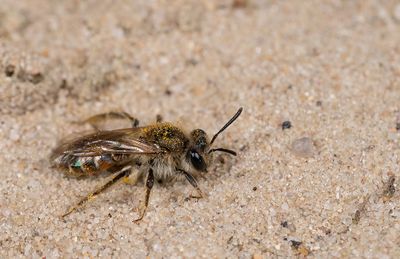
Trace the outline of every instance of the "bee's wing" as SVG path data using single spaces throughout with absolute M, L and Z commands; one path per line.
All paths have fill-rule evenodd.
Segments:
M 143 141 L 134 139 L 129 141 L 109 140 L 98 140 L 91 143 L 81 148 L 76 149 L 69 153 L 75 156 L 95 156 L 103 154 L 153 154 L 162 153 L 161 149 L 157 146 L 153 144 L 145 143 Z
M 142 139 L 143 128 L 129 128 L 127 129 L 121 129 L 109 131 L 103 131 L 97 132 L 65 142 L 54 150 L 53 154 L 68 154 L 76 156 L 96 156 L 104 154 L 158 154 L 164 151 L 156 144 L 147 142 L 143 137 Z

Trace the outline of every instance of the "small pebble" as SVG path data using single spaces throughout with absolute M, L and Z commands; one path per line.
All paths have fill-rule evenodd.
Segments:
M 302 242 L 301 241 L 291 240 L 290 243 L 293 248 L 298 249 L 302 244 Z
M 284 121 L 282 124 L 282 130 L 289 129 L 293 126 L 292 125 L 290 121 Z
M 10 132 L 9 138 L 11 141 L 15 141 L 19 140 L 20 136 L 19 130 L 17 128 L 13 128 Z
M 296 250 L 298 254 L 305 257 L 309 255 L 310 253 L 309 249 L 302 243 L 304 242 L 292 240 L 290 241 L 292 248 Z
M 294 154 L 301 157 L 308 158 L 306 157 L 311 157 L 314 155 L 315 151 L 315 147 L 313 142 L 311 138 L 307 137 L 302 137 L 304 138 L 300 138 L 293 141 L 291 149 Z
M 7 77 L 10 77 L 14 75 L 15 70 L 15 66 L 13 65 L 7 65 L 5 69 L 5 73 Z

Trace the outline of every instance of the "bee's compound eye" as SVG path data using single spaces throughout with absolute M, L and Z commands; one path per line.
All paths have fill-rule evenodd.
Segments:
M 191 164 L 193 165 L 196 170 L 205 172 L 206 170 L 206 165 L 203 158 L 202 157 L 197 151 L 191 150 L 188 154 L 190 158 Z

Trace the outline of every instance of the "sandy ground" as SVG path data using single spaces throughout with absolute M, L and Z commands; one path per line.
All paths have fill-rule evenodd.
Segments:
M 0 6 L 0 198 L 0 257 L 105 257 L 158 258 L 165 257 L 264 258 L 305 256 L 320 258 L 400 258 L 399 145 L 400 129 L 400 3 L 396 1 L 176 1 L 53 1 L 37 0 L 23 1 L 3 0 Z M 63 221 L 58 218 L 71 205 L 106 179 L 101 177 L 80 180 L 68 178 L 49 168 L 48 155 L 62 137 L 88 128 L 75 122 L 98 113 L 114 110 L 124 110 L 139 118 L 143 126 L 153 122 L 157 114 L 188 129 L 201 127 L 212 135 L 241 106 L 245 107 L 242 116 L 217 141 L 218 145 L 239 151 L 236 158 L 218 154 L 205 179 L 198 179 L 207 197 L 198 201 L 186 199 L 193 191 L 186 182 L 155 186 L 146 216 L 138 226 L 131 221 L 138 216 L 135 210 L 143 199 L 143 187 L 121 184 L 101 196 Z M 291 121 L 291 128 L 282 129 L 283 121 Z

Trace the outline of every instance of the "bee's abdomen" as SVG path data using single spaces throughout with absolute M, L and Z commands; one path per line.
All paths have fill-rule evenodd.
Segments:
M 105 155 L 88 157 L 81 157 L 70 155 L 65 155 L 59 158 L 54 161 L 56 167 L 61 169 L 68 175 L 76 177 L 96 175 L 107 170 L 114 165 L 119 163 L 114 159 L 112 155 L 106 154 Z

